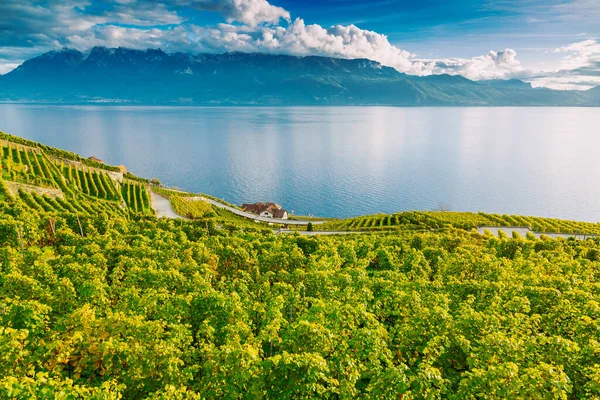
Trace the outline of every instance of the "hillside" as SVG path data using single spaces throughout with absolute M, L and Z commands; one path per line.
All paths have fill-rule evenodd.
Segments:
M 317 105 L 480 106 L 508 105 L 577 106 L 600 105 L 600 94 L 599 90 L 579 91 L 563 91 L 535 88 L 519 80 L 501 81 L 472 81 L 460 76 L 440 75 L 421 77 L 407 75 L 373 61 L 362 59 L 351 60 L 312 56 L 302 57 L 253 53 L 202 54 L 166 53 L 160 50 L 150 49 L 144 51 L 121 48 L 95 47 L 86 52 L 69 49 L 49 52 L 26 61 L 19 67 L 0 78 L 0 100 L 9 101 L 73 103 L 207 105 Z
M 331 222 L 323 228 L 365 231 L 360 234 L 306 237 L 295 234 L 275 235 L 271 229 L 230 219 L 225 225 L 214 212 L 198 204 L 188 210 L 190 220 L 156 219 L 148 202 L 150 186 L 145 178 L 119 175 L 115 168 L 13 136 L 1 134 L 0 230 L 0 398 L 92 398 L 96 399 L 349 398 L 385 399 L 478 398 L 598 398 L 600 394 L 600 238 L 559 239 L 480 234 L 471 229 L 482 225 L 529 225 L 541 230 L 598 230 L 598 224 L 485 214 L 420 212 L 370 216 Z

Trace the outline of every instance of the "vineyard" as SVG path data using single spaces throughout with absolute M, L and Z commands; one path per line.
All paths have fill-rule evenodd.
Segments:
M 109 172 L 114 172 L 115 168 L 79 157 L 75 154 L 52 148 L 12 136 L 0 133 L 0 157 L 0 178 L 4 181 L 30 185 L 37 187 L 57 189 L 62 192 L 62 197 L 51 197 L 18 189 L 17 193 L 11 194 L 4 183 L 3 185 L 5 196 L 11 196 L 25 208 L 46 213 L 81 213 L 87 215 L 106 213 L 110 215 L 126 215 L 126 208 L 130 213 L 153 215 L 146 186 L 138 181 L 125 180 L 121 182 L 116 182 Z
M 149 197 L 146 185 L 135 181 L 124 180 L 121 185 L 121 195 L 130 210 L 137 213 L 148 214 L 154 214 L 150 206 Z
M 82 157 L 74 153 L 44 145 L 39 143 L 24 139 L 20 137 L 11 135 L 0 131 L 0 142 L 11 143 L 13 146 L 18 145 L 25 146 L 31 149 L 35 149 L 44 153 L 45 155 L 67 160 L 78 162 L 90 167 L 117 172 L 121 170 L 117 167 L 108 165 Z
M 72 190 L 81 192 L 87 195 L 103 199 L 115 201 L 120 201 L 120 196 L 114 182 L 106 173 L 100 171 L 96 171 L 90 168 L 77 168 L 68 163 L 61 162 L 60 167 L 60 171 L 62 175 L 66 179 L 67 183 Z
M 156 187 L 151 189 L 170 200 L 176 209 L 191 219 L 158 219 L 152 214 L 146 181 L 112 178 L 106 170 L 46 155 L 44 147 L 13 143 L 2 148 L 3 165 L 10 164 L 10 173 L 3 169 L 0 181 L 0 399 L 582 399 L 600 399 L 600 237 L 583 240 L 481 235 L 471 229 L 478 226 L 526 225 L 538 230 L 599 230 L 596 224 L 527 217 L 447 212 L 409 212 L 328 222 L 325 228 L 368 231 L 359 235 L 274 235 L 273 230 L 229 214 L 187 194 Z
M 170 200 L 174 210 L 180 215 L 185 216 L 188 218 L 205 218 L 208 216 L 215 215 L 215 212 L 212 206 L 208 203 L 196 198 L 192 197 L 174 196 Z
M 457 212 L 403 212 L 394 214 L 380 214 L 354 218 L 332 222 L 319 226 L 318 229 L 335 231 L 346 230 L 395 230 L 405 228 L 423 230 L 450 228 L 457 228 L 468 230 L 483 226 L 528 227 L 537 232 L 600 234 L 600 223 L 591 223 L 536 217 L 528 217 L 509 215 Z
M 10 142 L 4 143 L 0 142 L 2 144 L 0 166 L 1 164 L 1 175 L 4 180 L 8 180 L 26 183 L 44 187 L 54 187 L 56 183 L 44 156 L 33 149 L 21 146 Z

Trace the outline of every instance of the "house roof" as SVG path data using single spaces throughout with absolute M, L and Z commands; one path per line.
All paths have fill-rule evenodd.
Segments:
M 280 205 L 270 202 L 266 203 L 259 202 L 251 204 L 246 203 L 242 205 L 242 209 L 246 211 L 251 212 L 255 214 L 260 214 L 267 211 L 277 218 L 281 218 L 281 217 L 285 216 L 286 210 L 283 210 Z
M 273 214 L 274 217 L 277 218 L 282 218 L 286 216 L 287 211 L 283 209 L 277 209 Z

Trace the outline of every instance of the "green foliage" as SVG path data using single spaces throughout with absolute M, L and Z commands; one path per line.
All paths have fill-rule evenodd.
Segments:
M 579 222 L 537 217 L 528 217 L 480 213 L 456 212 L 422 212 L 410 211 L 390 215 L 380 214 L 333 221 L 319 226 L 318 230 L 328 230 L 339 231 L 349 230 L 392 231 L 400 229 L 422 230 L 459 228 L 464 230 L 468 230 L 484 226 L 499 226 L 511 227 L 515 226 L 529 228 L 537 232 L 593 234 L 600 235 L 600 223 Z
M 174 196 L 170 198 L 171 204 L 176 213 L 187 218 L 202 218 L 214 216 L 215 214 L 213 207 L 208 203 L 202 200 L 192 197 Z
M 80 162 L 90 167 L 102 169 L 117 172 L 121 170 L 117 167 L 111 166 L 84 158 L 74 153 L 48 146 L 16 136 L 11 135 L 0 131 L 0 139 L 10 142 L 15 143 L 29 147 L 41 149 L 46 154 L 55 157 Z
M 179 197 L 195 197 L 196 195 L 192 193 L 185 192 L 176 190 L 173 190 L 161 187 L 152 187 L 152 191 L 163 196 L 164 197 L 168 198 Z
M 6 180 L 46 187 L 56 187 L 53 175 L 48 173 L 47 167 L 43 158 L 31 149 L 20 147 L 13 143 L 2 144 L 2 150 L 0 153 L 0 176 Z
M 196 220 L 157 219 L 148 212 L 146 185 L 125 179 L 119 190 L 128 210 L 121 209 L 118 202 L 98 197 L 110 190 L 95 170 L 86 175 L 59 163 L 47 168 L 55 183 L 59 172 L 73 189 L 62 198 L 21 191 L 14 198 L 0 185 L 0 398 L 183 399 L 291 399 L 306 398 L 425 399 L 448 398 L 588 399 L 600 397 L 600 239 L 581 240 L 481 235 L 470 231 L 470 222 L 489 217 L 479 214 L 409 213 L 353 219 L 362 230 L 381 229 L 357 235 L 300 236 L 250 228 L 254 223 L 220 223 L 221 210 L 202 209 Z M 78 190 L 86 179 L 95 182 L 97 196 Z M 27 155 L 35 175 L 44 170 L 37 167 L 31 153 Z M 522 223 L 522 217 L 511 216 L 507 223 Z M 185 197 L 170 198 L 174 203 L 185 204 Z M 568 226 L 552 220 L 552 227 Z
M 128 172 L 124 174 L 124 177 L 129 180 L 134 181 L 141 183 L 147 184 L 151 181 L 148 179 L 142 178 L 135 175 L 130 172 Z
M 121 184 L 121 194 L 127 206 L 132 212 L 144 214 L 154 214 L 150 207 L 149 199 L 146 185 L 135 182 L 135 181 L 124 180 Z
M 51 199 L 24 194 L 42 209 L 16 218 L 18 203 L 5 204 L 0 227 L 0 299 L 2 314 L 0 388 L 6 393 L 67 391 L 85 396 L 109 394 L 126 398 L 162 397 L 245 398 L 289 398 L 344 397 L 387 398 L 476 397 L 485 392 L 489 398 L 587 398 L 597 391 L 598 330 L 600 326 L 600 289 L 598 281 L 600 242 L 553 239 L 531 241 L 520 238 L 483 237 L 465 232 L 399 232 L 342 236 L 307 237 L 207 228 L 202 221 L 160 221 L 152 217 L 129 219 L 127 215 L 106 217 L 79 215 L 79 220 L 54 214 L 54 231 L 49 229 L 44 205 L 58 206 Z

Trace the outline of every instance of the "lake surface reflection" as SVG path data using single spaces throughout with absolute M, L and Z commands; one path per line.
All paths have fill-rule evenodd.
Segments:
M 351 107 L 219 108 L 81 106 L 53 106 L 0 104 L 0 130 L 88 156 L 93 154 L 111 164 L 125 164 L 132 172 L 145 177 L 157 177 L 164 183 L 188 190 L 207 193 L 234 202 L 275 201 L 294 213 L 341 217 L 406 210 L 432 210 L 444 206 L 453 210 L 510 213 L 594 221 L 600 221 L 600 108 L 415 108 Z

